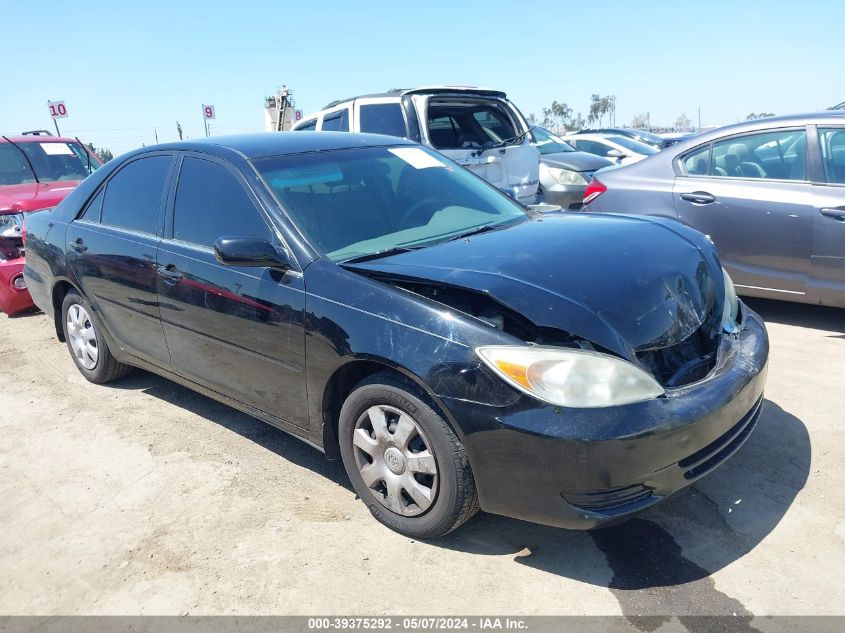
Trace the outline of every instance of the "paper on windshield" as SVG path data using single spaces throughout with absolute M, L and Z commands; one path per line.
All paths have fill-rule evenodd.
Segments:
M 40 144 L 46 155 L 74 155 L 73 151 L 67 143 L 61 143 L 51 142 L 49 143 L 42 143 Z
M 417 169 L 422 169 L 434 167 L 440 167 L 445 168 L 447 165 L 434 156 L 417 147 L 398 147 L 388 149 L 389 152 L 396 156 Z

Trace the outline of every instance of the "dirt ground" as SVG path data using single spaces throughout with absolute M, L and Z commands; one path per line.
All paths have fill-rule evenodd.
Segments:
M 622 525 L 590 533 L 565 531 L 483 514 L 443 540 L 418 543 L 380 526 L 351 492 L 340 464 L 327 462 L 319 452 L 258 421 L 142 370 L 110 386 L 91 385 L 80 376 L 44 314 L 0 319 L 0 613 L 7 614 L 612 614 L 845 614 L 840 592 L 845 583 L 845 435 L 842 431 L 845 406 L 845 311 L 761 301 L 752 302 L 768 323 L 772 347 L 765 409 L 758 427 L 743 449 L 721 469 L 662 505 Z

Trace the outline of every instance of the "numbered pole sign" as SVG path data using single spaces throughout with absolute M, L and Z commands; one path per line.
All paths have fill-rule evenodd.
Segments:
M 55 119 L 62 118 L 66 118 L 68 115 L 67 107 L 64 101 L 48 101 L 48 107 L 50 114 L 51 118 Z
M 303 114 L 302 110 L 295 110 L 295 119 L 297 122 L 301 120 L 303 115 Z
M 215 107 L 212 105 L 203 105 L 203 114 L 205 119 L 216 119 L 215 112 Z

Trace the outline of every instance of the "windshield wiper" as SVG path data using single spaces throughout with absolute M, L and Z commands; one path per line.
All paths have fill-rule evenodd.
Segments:
M 343 260 L 340 262 L 341 264 L 358 263 L 381 258 L 412 251 L 422 247 L 395 247 L 362 255 Z
M 497 143 L 487 146 L 483 146 L 476 151 L 476 156 L 480 156 L 485 151 L 503 147 L 510 144 L 515 144 L 520 142 L 530 133 L 530 129 L 525 131 L 517 136 L 505 139 Z
M 447 241 L 454 241 L 466 238 L 472 236 L 503 228 L 502 224 L 488 224 L 469 231 L 448 239 Z

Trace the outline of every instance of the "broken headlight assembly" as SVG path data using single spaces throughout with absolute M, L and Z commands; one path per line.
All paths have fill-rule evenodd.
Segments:
M 731 334 L 736 332 L 739 328 L 737 321 L 738 315 L 738 299 L 733 282 L 728 273 L 724 268 L 722 270 L 724 279 L 725 295 L 723 311 L 721 323 L 724 332 Z
M 549 172 L 554 179 L 561 185 L 587 185 L 587 180 L 584 175 L 576 171 L 564 169 L 554 168 L 549 167 Z
M 22 235 L 23 219 L 23 215 L 19 213 L 15 214 L 0 214 L 0 238 L 20 238 Z
M 652 399 L 664 394 L 664 390 L 651 375 L 628 361 L 602 353 L 584 350 L 533 346 L 485 346 L 475 349 L 478 356 L 503 380 L 519 390 L 543 401 L 560 406 L 579 408 L 591 408 L 621 405 Z

